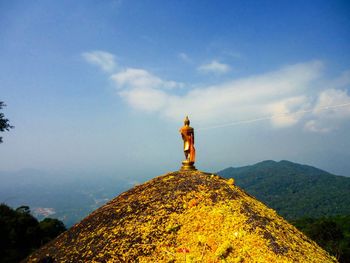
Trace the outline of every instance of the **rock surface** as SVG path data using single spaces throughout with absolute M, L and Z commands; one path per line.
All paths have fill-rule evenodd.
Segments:
M 227 180 L 218 176 L 198 171 L 176 171 L 153 179 L 141 185 L 135 187 L 113 199 L 51 242 L 32 254 L 25 262 L 270 262 L 338 262 L 312 241 L 269 208 L 234 185 L 234 179 Z

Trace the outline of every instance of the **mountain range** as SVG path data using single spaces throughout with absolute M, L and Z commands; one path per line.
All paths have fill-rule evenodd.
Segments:
M 287 219 L 291 220 L 302 217 L 317 217 L 350 214 L 350 177 L 338 176 L 308 165 L 303 165 L 283 160 L 278 162 L 269 160 L 252 165 L 237 168 L 231 167 L 217 173 L 224 178 L 234 178 L 236 184 L 255 197 L 277 211 L 281 215 Z

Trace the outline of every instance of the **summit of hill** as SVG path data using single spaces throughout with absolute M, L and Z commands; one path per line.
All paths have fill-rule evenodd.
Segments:
M 334 258 L 281 217 L 274 211 L 234 184 L 234 179 L 225 179 L 213 174 L 193 170 L 171 172 L 153 179 L 126 191 L 92 213 L 80 222 L 40 249 L 27 258 L 24 262 L 338 262 Z

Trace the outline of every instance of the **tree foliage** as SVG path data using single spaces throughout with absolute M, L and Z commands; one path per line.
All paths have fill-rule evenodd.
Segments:
M 54 238 L 58 235 L 66 230 L 64 224 L 60 221 L 56 219 L 47 218 L 40 222 L 30 214 L 30 208 L 27 206 L 21 206 L 15 210 L 4 204 L 0 204 L 0 262 L 18 262 L 36 249 Z
M 0 132 L 8 131 L 12 128 L 14 128 L 15 127 L 9 124 L 9 120 L 6 118 L 5 117 L 3 113 L 1 111 L 0 114 Z M 7 105 L 4 104 L 4 102 L 0 101 L 0 110 Z M 0 143 L 2 143 L 2 138 L 0 135 Z
M 53 239 L 66 230 L 65 226 L 64 226 L 63 222 L 57 219 L 47 218 L 46 218 L 39 223 L 39 227 L 43 237 L 42 242 L 46 242 L 45 243 Z
M 350 216 L 337 216 L 333 217 L 325 217 L 316 219 L 314 218 L 304 218 L 293 221 L 292 222 L 297 228 L 303 232 L 308 236 L 315 241 L 323 248 L 336 257 L 342 263 L 350 263 Z

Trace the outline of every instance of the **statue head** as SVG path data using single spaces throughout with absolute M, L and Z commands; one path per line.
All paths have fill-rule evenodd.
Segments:
M 186 118 L 184 119 L 184 123 L 187 127 L 188 125 L 189 127 L 190 121 L 188 117 L 187 115 Z

